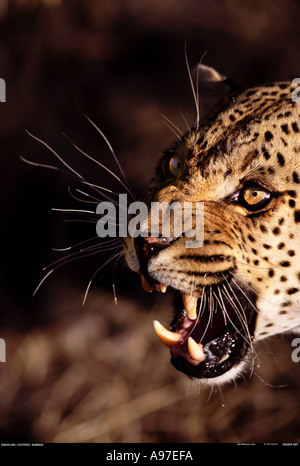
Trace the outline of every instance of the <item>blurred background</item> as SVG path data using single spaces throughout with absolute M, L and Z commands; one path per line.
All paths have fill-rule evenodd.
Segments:
M 204 56 L 204 61 L 243 86 L 278 80 L 290 80 L 300 76 L 300 3 L 296 0 L 224 0 L 162 0 L 158 2 L 147 0 L 0 0 L 0 77 L 6 81 L 6 103 L 0 103 L 1 225 L 0 337 L 6 340 L 6 363 L 0 363 L 0 441 L 92 442 L 300 442 L 300 366 L 291 360 L 291 336 L 279 336 L 257 347 L 256 367 L 251 377 L 233 385 L 212 390 L 192 383 L 170 365 L 168 352 L 158 341 L 151 326 L 154 317 L 167 324 L 171 318 L 170 295 L 144 293 L 137 277 L 126 269 L 122 259 L 110 263 L 95 276 L 84 308 L 82 302 L 86 288 L 94 272 L 111 257 L 114 251 L 109 250 L 58 267 L 32 298 L 33 292 L 44 275 L 42 268 L 73 251 L 57 252 L 51 248 L 64 248 L 95 236 L 95 223 L 82 223 L 90 217 L 74 213 L 56 212 L 51 208 L 91 209 L 90 205 L 77 202 L 68 192 L 69 187 L 78 195 L 78 184 L 66 174 L 25 164 L 19 156 L 40 164 L 63 166 L 46 147 L 28 135 L 27 130 L 47 143 L 68 163 L 91 182 L 119 192 L 120 187 L 115 179 L 76 150 L 69 140 L 118 174 L 118 168 L 104 140 L 83 115 L 88 115 L 108 137 L 137 197 L 144 193 L 151 178 L 161 151 L 173 141 L 174 135 L 165 122 L 164 115 L 183 131 L 195 120 L 195 110 L 184 57 L 185 40 L 191 68 Z M 117 307 L 114 299 L 113 284 L 118 298 Z

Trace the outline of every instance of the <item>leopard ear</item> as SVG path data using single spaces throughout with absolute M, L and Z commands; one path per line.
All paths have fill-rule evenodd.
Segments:
M 221 74 L 213 68 L 199 63 L 194 69 L 192 73 L 196 88 L 198 91 L 200 124 L 204 124 L 207 119 L 218 111 L 219 108 L 229 100 L 233 93 L 240 89 L 240 87 L 232 81 Z

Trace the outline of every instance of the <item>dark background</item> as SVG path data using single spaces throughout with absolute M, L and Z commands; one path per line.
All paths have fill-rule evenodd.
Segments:
M 94 280 L 84 310 L 81 303 L 88 283 L 95 270 L 111 256 L 109 251 L 65 265 L 52 274 L 33 299 L 32 293 L 43 276 L 42 267 L 64 256 L 50 249 L 65 247 L 95 235 L 95 225 L 72 222 L 81 216 L 50 211 L 52 207 L 87 208 L 68 196 L 68 186 L 79 187 L 67 176 L 54 171 L 26 165 L 18 155 L 38 163 L 60 165 L 49 151 L 25 132 L 29 131 L 48 144 L 78 171 L 92 182 L 119 191 L 118 183 L 103 170 L 82 156 L 64 137 L 64 132 L 85 151 L 118 173 L 118 169 L 105 142 L 85 118 L 86 113 L 108 137 L 137 196 L 144 192 L 152 176 L 161 150 L 172 142 L 174 135 L 164 122 L 162 113 L 183 131 L 195 120 L 195 110 L 184 57 L 185 41 L 191 68 L 201 59 L 235 81 L 245 86 L 278 80 L 290 80 L 300 76 L 300 3 L 295 0 L 270 1 L 164 0 L 157 2 L 146 0 L 32 0 L 0 1 L 0 75 L 7 83 L 7 103 L 0 103 L 1 231 L 0 336 L 6 340 L 8 361 L 0 366 L 0 439 L 59 442 L 262 442 L 300 441 L 299 366 L 291 361 L 291 336 L 279 336 L 259 346 L 254 375 L 237 385 L 211 390 L 191 383 L 169 365 L 168 351 L 159 344 L 152 329 L 152 320 L 156 318 L 167 323 L 170 319 L 169 296 L 147 295 L 141 290 L 138 277 L 128 271 L 121 260 L 115 271 L 113 263 L 100 272 Z M 117 287 L 118 307 L 114 305 L 112 283 Z

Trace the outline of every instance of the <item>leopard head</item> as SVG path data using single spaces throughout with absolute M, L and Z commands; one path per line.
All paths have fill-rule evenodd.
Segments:
M 195 71 L 199 93 L 198 117 L 194 127 L 164 151 L 148 191 L 142 200 L 148 206 L 148 216 L 142 227 L 144 233 L 136 237 L 128 236 L 123 243 L 128 267 L 141 275 L 142 285 L 147 291 L 172 289 L 174 294 L 174 317 L 168 330 L 155 320 L 154 327 L 159 338 L 170 350 L 172 364 L 179 370 L 194 378 L 220 382 L 236 378 L 243 370 L 251 368 L 255 360 L 255 342 L 271 335 L 295 329 L 300 323 L 300 265 L 299 261 L 300 225 L 300 105 L 293 97 L 294 88 L 291 83 L 284 82 L 245 89 L 240 88 L 211 68 L 200 64 Z M 152 236 L 145 227 L 149 224 L 153 204 L 159 202 L 184 207 L 186 202 L 193 203 L 192 224 L 195 235 L 198 228 L 202 227 L 202 241 L 197 243 L 189 242 L 184 227 L 181 234 L 175 234 L 175 215 L 171 216 L 170 234 L 162 234 L 162 219 L 157 220 L 158 233 Z M 197 226 L 196 208 L 202 206 L 203 222 Z

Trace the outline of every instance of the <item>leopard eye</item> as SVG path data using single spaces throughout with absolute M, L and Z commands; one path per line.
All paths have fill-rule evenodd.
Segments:
M 240 192 L 239 197 L 239 203 L 249 211 L 258 211 L 262 209 L 268 205 L 272 198 L 272 193 L 257 184 L 253 183 L 244 187 Z
M 182 170 L 183 166 L 183 158 L 181 155 L 177 154 L 176 153 L 169 161 L 168 170 L 172 177 L 178 177 Z

